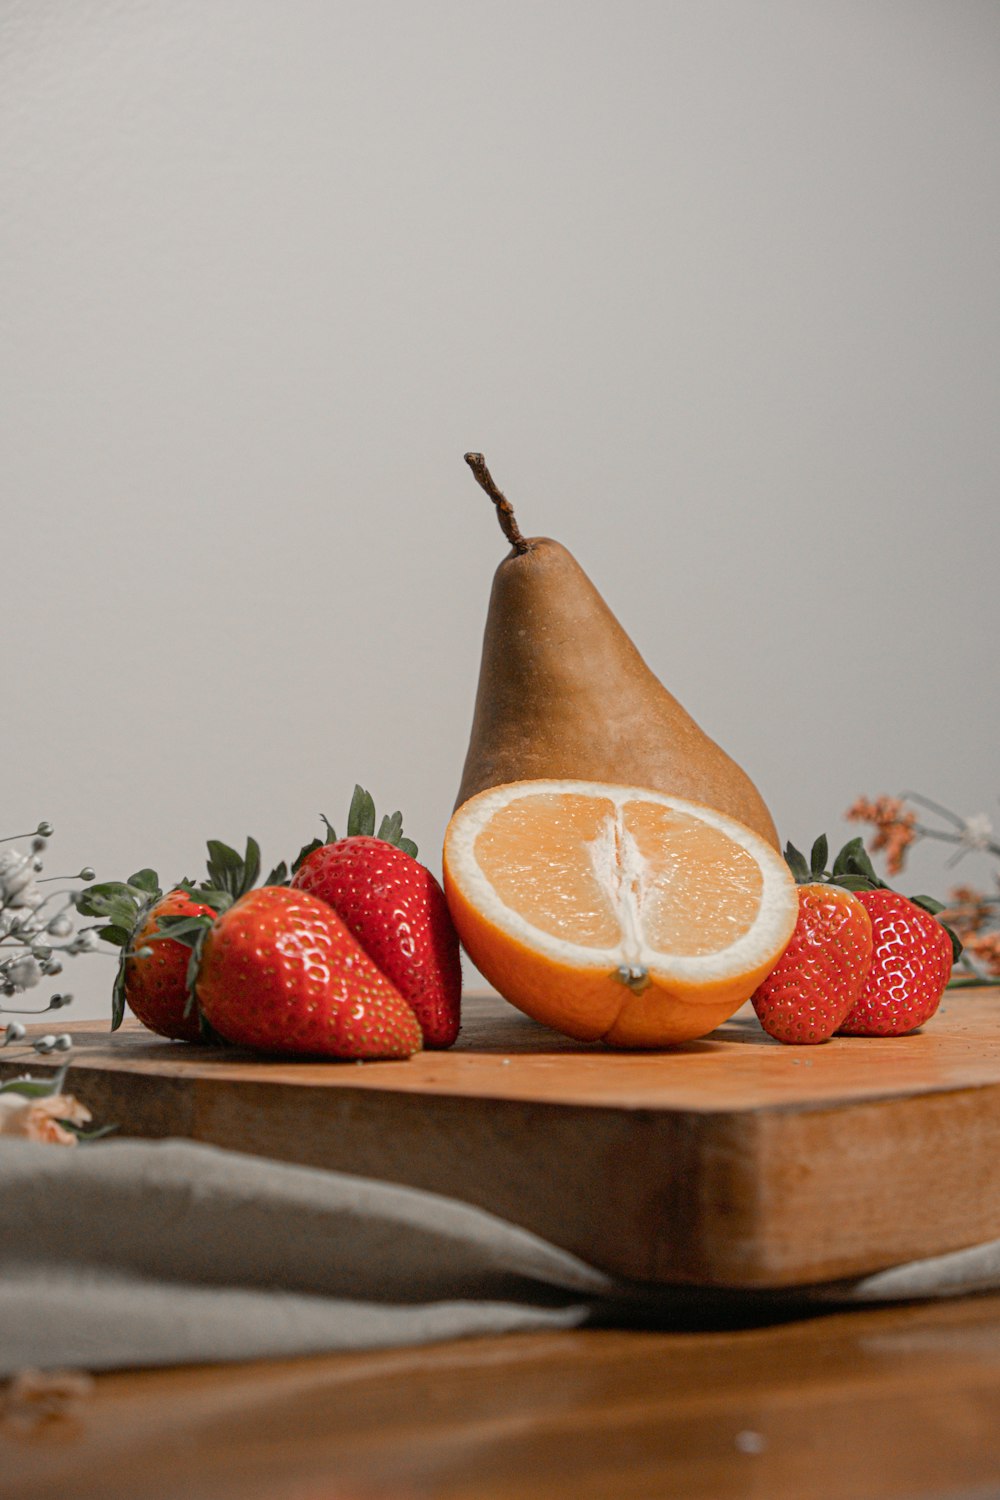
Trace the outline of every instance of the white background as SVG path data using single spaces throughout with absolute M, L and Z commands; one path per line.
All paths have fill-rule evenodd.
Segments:
M 673 0 L 576 3 L 368 0 L 6 0 L 0 6 L 0 355 L 2 444 L 2 832 L 55 823 L 46 874 L 93 864 L 105 879 L 151 864 L 167 879 L 200 874 L 205 838 L 257 836 L 270 863 L 318 833 L 320 811 L 341 823 L 355 780 L 404 818 L 434 871 L 465 754 L 490 577 L 506 548 L 461 456 L 481 447 L 528 533 L 555 535 L 577 555 L 665 684 L 758 782 L 786 839 L 851 835 L 842 813 L 857 795 L 916 788 L 964 813 L 998 812 L 997 605 L 998 397 L 1000 393 L 1000 7 L 988 0 Z M 107 1015 L 113 962 L 101 955 L 73 961 L 74 1017 Z M 937 846 L 914 863 L 915 889 L 946 886 Z M 959 873 L 986 880 L 975 857 Z

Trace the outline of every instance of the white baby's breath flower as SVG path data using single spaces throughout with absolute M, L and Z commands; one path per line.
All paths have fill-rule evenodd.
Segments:
M 77 934 L 68 946 L 67 951 L 72 954 L 79 954 L 93 952 L 98 948 L 99 940 L 96 932 L 91 929 L 87 929 Z
M 17 850 L 5 850 L 0 855 L 0 894 L 8 902 L 33 881 L 34 873 L 32 859 Z
M 73 920 L 67 911 L 61 911 L 51 918 L 46 925 L 46 930 L 52 937 L 61 938 L 71 936 L 73 932 Z
M 45 893 L 41 891 L 40 886 L 34 879 L 30 879 L 8 898 L 8 905 L 13 907 L 32 911 L 42 905 L 45 899 Z
M 983 850 L 989 847 L 993 834 L 993 826 L 990 818 L 984 813 L 978 813 L 964 820 L 964 824 L 961 836 L 961 844 L 973 850 Z
M 40 982 L 43 976 L 42 967 L 32 955 L 26 954 L 15 959 L 6 966 L 4 972 L 4 977 L 6 981 L 17 989 L 22 990 L 32 988 Z

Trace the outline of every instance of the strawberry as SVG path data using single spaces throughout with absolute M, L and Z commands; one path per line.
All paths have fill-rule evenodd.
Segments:
M 112 1030 L 119 1028 L 127 1005 L 144 1025 L 158 1034 L 171 1039 L 197 1041 L 202 1038 L 198 1017 L 190 1008 L 186 977 L 190 953 L 182 943 L 160 937 L 159 919 L 215 915 L 211 906 L 198 900 L 187 886 L 179 886 L 163 894 L 155 871 L 144 869 L 130 876 L 126 882 L 106 882 L 88 887 L 76 900 L 81 913 L 102 918 L 106 925 L 98 929 L 99 935 L 122 950 L 112 993 Z
M 954 958 L 952 941 L 947 930 L 934 916 L 913 901 L 886 887 L 856 892 L 871 918 L 874 950 L 868 976 L 858 1001 L 838 1027 L 842 1034 L 865 1036 L 903 1035 L 924 1024 L 936 1012 L 951 974 Z
M 369 795 L 357 786 L 349 815 L 347 836 L 339 839 L 327 822 L 329 842 L 312 844 L 300 857 L 291 880 L 292 888 L 310 892 L 333 907 L 371 959 L 399 991 L 416 1015 L 426 1047 L 440 1049 L 452 1046 L 459 1032 L 462 978 L 459 943 L 442 888 L 430 871 L 416 860 L 416 845 L 403 837 L 400 813 L 384 818 L 376 836 L 374 803 Z
M 260 855 L 256 841 L 250 838 L 243 858 L 218 841 L 208 841 L 207 881 L 196 887 L 186 879 L 164 895 L 156 872 L 145 868 L 128 877 L 128 881 L 93 884 L 80 893 L 75 904 L 82 914 L 100 917 L 107 924 L 98 929 L 99 935 L 122 950 L 112 993 L 112 1031 L 120 1026 L 127 1005 L 145 1026 L 166 1038 L 198 1042 L 210 1039 L 190 995 L 190 944 L 182 939 L 185 928 L 201 932 L 200 918 L 211 917 L 252 886 L 260 872 Z M 174 927 L 180 927 L 182 941 L 169 934 Z
M 926 1023 L 937 1009 L 962 946 L 956 935 L 936 917 L 942 904 L 926 896 L 904 897 L 879 879 L 859 837 L 845 845 L 834 862 L 830 881 L 854 892 L 868 913 L 872 924 L 873 952 L 868 974 L 857 1002 L 838 1028 L 841 1034 L 865 1036 L 903 1035 Z
M 190 952 L 181 942 L 160 936 L 159 921 L 161 917 L 215 915 L 211 907 L 194 899 L 189 891 L 177 887 L 150 906 L 130 942 L 133 954 L 124 958 L 124 998 L 134 1015 L 149 1029 L 167 1038 L 197 1042 L 203 1039 L 197 1011 L 189 1005 L 186 978 Z
M 814 843 L 810 863 L 789 843 L 785 857 L 798 883 L 799 915 L 792 937 L 778 962 L 751 998 L 764 1031 L 781 1042 L 807 1044 L 823 1042 L 830 1038 L 853 1009 L 864 986 L 872 954 L 872 923 L 862 901 L 848 890 L 829 884 L 823 878 L 828 849 L 824 837 Z
M 280 885 L 265 885 L 249 891 L 216 917 L 195 945 L 196 993 L 200 1009 L 213 1030 L 229 1043 L 269 1052 L 345 1058 L 404 1058 L 421 1049 L 421 1032 L 413 1012 L 328 904 L 307 892 Z

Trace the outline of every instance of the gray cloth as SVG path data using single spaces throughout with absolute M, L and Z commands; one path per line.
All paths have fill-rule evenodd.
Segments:
M 27 1367 L 101 1369 L 247 1359 L 415 1344 L 462 1336 L 578 1326 L 590 1320 L 670 1324 L 709 1311 L 727 1313 L 754 1308 L 760 1317 L 789 1306 L 789 1297 L 627 1286 L 532 1234 L 483 1211 L 438 1195 L 340 1173 L 289 1165 L 180 1140 L 107 1142 L 71 1149 L 10 1139 L 0 1141 L 0 1377 Z M 829 1304 L 953 1294 L 1000 1285 L 1000 1242 L 849 1282 L 793 1292 L 791 1302 Z

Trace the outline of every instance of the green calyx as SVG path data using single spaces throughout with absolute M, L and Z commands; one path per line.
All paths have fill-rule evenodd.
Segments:
M 797 884 L 826 883 L 854 892 L 880 889 L 893 890 L 876 872 L 860 836 L 851 839 L 837 854 L 830 869 L 825 868 L 829 857 L 828 839 L 822 835 L 813 843 L 808 860 L 791 842 L 786 843 L 784 858 Z M 936 918 L 944 908 L 943 903 L 927 895 L 914 895 L 906 898 Z M 954 930 L 945 923 L 941 923 L 951 942 L 954 962 L 958 960 L 963 950 L 963 945 Z
M 132 954 L 132 938 L 144 923 L 151 909 L 163 894 L 155 870 L 145 868 L 130 875 L 125 882 L 103 882 L 86 887 L 75 894 L 74 903 L 80 915 L 96 917 L 102 924 L 95 928 L 99 937 L 121 950 L 112 990 L 112 1014 L 111 1031 L 121 1026 L 126 1004 L 125 990 L 126 962 Z
M 391 814 L 383 815 L 376 830 L 376 810 L 374 801 L 370 793 L 356 784 L 348 814 L 346 837 L 361 836 L 377 837 L 416 859 L 417 845 L 402 834 L 402 813 L 397 810 Z M 317 849 L 339 841 L 339 837 L 325 814 L 321 814 L 326 834 L 324 839 L 317 838 L 302 848 L 291 868 L 291 873 L 295 874 L 306 858 Z

